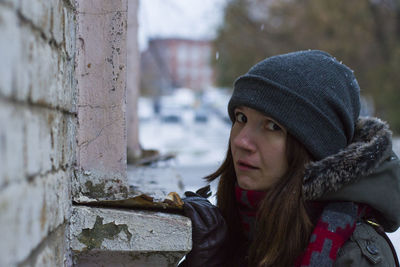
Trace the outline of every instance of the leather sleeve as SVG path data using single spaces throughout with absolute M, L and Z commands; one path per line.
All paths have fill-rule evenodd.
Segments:
M 227 234 L 227 227 L 225 221 L 218 208 L 210 203 L 206 198 L 192 192 L 186 193 L 188 197 L 183 199 L 184 203 L 184 214 L 192 220 L 192 251 L 187 254 L 185 261 L 178 266 L 189 266 L 194 267 L 199 266 L 203 267 L 207 266 L 222 266 L 225 261 L 225 250 L 224 245 Z

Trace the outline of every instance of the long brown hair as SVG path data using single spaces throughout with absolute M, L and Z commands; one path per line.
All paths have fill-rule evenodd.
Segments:
M 288 133 L 287 140 L 286 154 L 288 162 L 288 172 L 269 189 L 259 208 L 257 218 L 257 232 L 253 241 L 248 244 L 242 230 L 235 198 L 234 190 L 236 182 L 236 178 L 230 146 L 229 146 L 225 160 L 217 171 L 205 178 L 209 183 L 220 176 L 217 192 L 217 204 L 228 225 L 228 239 L 226 243 L 228 254 L 232 256 L 228 259 L 227 266 L 237 266 L 242 258 L 246 257 L 248 266 L 293 266 L 296 258 L 300 256 L 306 247 L 313 228 L 313 225 L 306 209 L 306 204 L 302 196 L 302 180 L 304 173 L 305 164 L 311 160 L 311 156 L 302 144 Z

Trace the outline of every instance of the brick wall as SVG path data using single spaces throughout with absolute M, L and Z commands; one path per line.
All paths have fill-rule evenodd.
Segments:
M 67 224 L 71 211 L 71 195 L 70 184 L 75 155 L 75 131 L 77 123 L 75 111 L 74 56 L 75 46 L 74 1 L 38 0 L 23 0 L 19 1 L 5 0 L 0 3 L 0 133 L 0 266 L 13 266 L 19 264 L 23 266 L 56 266 L 69 265 L 68 244 L 66 237 Z
M 88 207 L 85 203 L 102 199 L 125 198 L 128 192 L 126 154 L 127 146 L 126 105 L 127 100 L 126 93 L 128 1 L 132 9 L 129 15 L 133 26 L 130 42 L 130 77 L 129 81 L 130 95 L 128 102 L 135 103 L 137 95 L 138 64 L 137 43 L 137 0 L 0 0 L 0 218 L 0 266 L 97 266 L 101 264 L 112 266 L 173 266 L 191 249 L 191 225 L 189 219 L 179 215 L 145 211 L 122 211 L 117 209 Z M 130 141 L 131 147 L 137 146 L 137 136 Z M 137 123 L 137 117 L 131 116 L 128 124 Z M 137 131 L 137 126 L 133 126 L 130 133 Z M 134 107 L 128 112 L 136 112 Z

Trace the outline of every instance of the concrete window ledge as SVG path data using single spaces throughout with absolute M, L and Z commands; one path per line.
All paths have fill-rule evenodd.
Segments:
M 160 212 L 98 208 L 83 206 L 74 206 L 72 212 L 70 233 L 71 241 L 71 248 L 73 255 L 74 266 L 176 266 L 181 258 L 191 250 L 192 243 L 191 234 L 191 220 L 181 215 Z

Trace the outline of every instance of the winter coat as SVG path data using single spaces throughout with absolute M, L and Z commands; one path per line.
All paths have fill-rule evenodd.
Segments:
M 309 200 L 326 201 L 350 201 L 368 204 L 376 213 L 375 220 L 379 226 L 363 221 L 357 223 L 356 228 L 351 237 L 340 250 L 334 266 L 396 266 L 390 243 L 379 233 L 382 228 L 387 232 L 395 232 L 400 225 L 400 160 L 393 152 L 391 134 L 386 124 L 375 118 L 360 118 L 357 124 L 353 142 L 345 149 L 334 155 L 310 164 L 306 169 L 303 187 L 304 196 Z
M 400 225 L 400 159 L 393 153 L 391 134 L 387 124 L 376 118 L 360 118 L 356 125 L 355 133 L 352 143 L 336 154 L 314 162 L 309 163 L 306 167 L 303 185 L 303 194 L 307 201 L 347 201 L 367 204 L 374 212 L 376 223 L 364 221 L 358 221 L 351 237 L 339 250 L 334 266 L 350 266 L 354 267 L 371 266 L 398 266 L 391 245 L 390 241 L 386 240 L 383 231 L 390 232 L 396 231 Z M 193 250 L 191 255 L 199 255 L 198 260 L 194 260 L 195 264 L 182 263 L 181 266 L 205 266 L 204 262 L 211 263 L 206 266 L 220 266 L 224 261 L 223 257 L 210 256 L 210 250 L 207 244 L 213 244 L 211 251 L 216 252 L 218 244 L 222 243 L 222 236 L 213 234 L 218 230 L 219 214 L 207 215 L 209 210 L 215 210 L 210 203 L 188 198 L 188 207 L 195 207 L 190 209 L 194 215 L 190 215 L 195 226 L 200 221 L 200 227 L 194 228 L 194 234 L 204 237 L 204 250 L 199 249 L 200 253 Z M 208 206 L 206 209 L 201 206 Z

